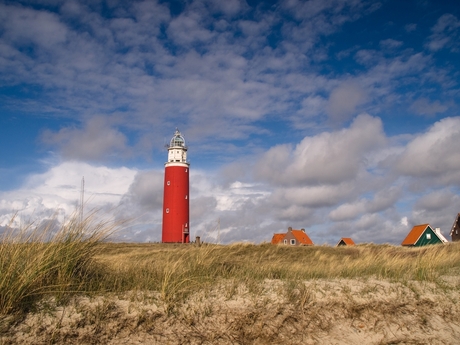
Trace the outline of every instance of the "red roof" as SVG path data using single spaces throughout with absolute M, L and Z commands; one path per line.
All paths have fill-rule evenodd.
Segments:
M 291 231 L 294 236 L 299 242 L 300 244 L 307 245 L 314 245 L 312 241 L 304 231 L 300 230 L 291 230 Z
M 281 242 L 285 236 L 287 234 L 283 233 L 275 233 L 272 238 L 271 243 L 272 244 L 277 244 L 281 243 Z
M 412 228 L 412 229 L 406 237 L 401 244 L 402 245 L 415 245 L 415 244 L 426 229 L 429 225 L 430 224 L 420 224 L 422 225 L 417 225 Z
M 345 244 L 346 245 L 350 246 L 355 245 L 355 242 L 350 238 L 341 238 L 341 239 L 338 243 L 339 245 L 342 240 Z

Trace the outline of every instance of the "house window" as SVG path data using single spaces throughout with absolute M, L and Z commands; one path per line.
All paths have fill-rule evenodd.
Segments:
M 286 245 L 287 245 L 287 239 L 284 239 L 283 243 Z
M 295 245 L 296 244 L 296 240 L 295 239 L 291 239 L 290 242 L 291 245 Z
M 455 234 L 458 235 L 458 229 L 456 229 Z
M 429 241 L 431 238 L 431 234 L 428 233 L 427 235 L 426 233 L 426 237 Z

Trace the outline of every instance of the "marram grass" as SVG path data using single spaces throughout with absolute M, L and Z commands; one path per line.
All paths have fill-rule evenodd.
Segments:
M 256 295 L 266 280 L 278 280 L 286 283 L 320 279 L 383 279 L 405 282 L 413 280 L 442 283 L 441 277 L 460 274 L 460 243 L 429 246 L 421 248 L 406 248 L 388 245 L 363 245 L 335 248 L 327 246 L 295 247 L 280 245 L 276 246 L 266 243 L 258 245 L 246 244 L 219 245 L 205 244 L 199 247 L 194 244 L 142 244 L 108 243 L 106 238 L 119 225 L 108 222 L 97 223 L 91 216 L 81 223 L 74 218 L 54 234 L 50 229 L 41 230 L 30 226 L 16 234 L 12 232 L 4 234 L 0 244 L 0 315 L 29 310 L 39 300 L 46 296 L 52 296 L 64 301 L 66 297 L 76 293 L 89 293 L 99 295 L 137 291 L 155 292 L 168 305 L 176 305 L 197 291 L 209 290 L 217 286 L 226 286 L 226 292 L 229 296 L 241 286 Z
M 106 270 L 106 289 L 118 292 L 135 291 L 158 291 L 165 302 L 181 302 L 192 293 L 204 289 L 209 289 L 220 284 L 235 288 L 242 285 L 256 293 L 265 280 L 279 280 L 287 282 L 323 279 L 383 279 L 404 282 L 415 280 L 442 284 L 442 276 L 460 274 L 460 244 L 437 245 L 420 248 L 406 248 L 387 245 L 362 245 L 345 248 L 335 248 L 327 246 L 304 247 L 274 246 L 270 244 L 253 245 L 249 244 L 217 245 L 208 244 L 198 247 L 192 244 L 186 245 L 156 244 L 122 244 L 106 243 L 96 258 Z
M 33 307 L 35 302 L 46 296 L 52 295 L 58 298 L 64 298 L 72 293 L 93 290 L 98 276 L 98 266 L 94 259 L 99 244 L 108 237 L 117 225 L 109 221 L 96 221 L 96 215 L 94 211 L 81 222 L 77 216 L 73 217 L 59 228 L 55 229 L 53 221 L 49 221 L 46 226 L 30 224 L 20 229 L 7 229 L 0 237 L 0 315 L 21 311 L 26 311 Z

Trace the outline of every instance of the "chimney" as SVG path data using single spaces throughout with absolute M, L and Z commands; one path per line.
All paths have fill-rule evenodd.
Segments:
M 436 234 L 440 234 L 440 228 L 438 227 L 439 228 L 435 228 L 435 232 Z
M 288 231 L 292 231 L 292 227 L 288 227 Z
M 305 229 L 303 228 L 300 230 L 303 232 L 305 232 Z

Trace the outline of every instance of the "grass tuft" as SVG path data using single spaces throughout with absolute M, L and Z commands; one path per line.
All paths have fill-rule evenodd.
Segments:
M 20 229 L 8 228 L 0 237 L 0 315 L 18 312 L 25 312 L 31 309 L 37 301 L 48 295 L 52 295 L 59 299 L 63 299 L 71 293 L 81 292 L 95 289 L 99 275 L 98 266 L 94 259 L 100 244 L 112 233 L 117 224 L 107 221 L 96 221 L 96 212 L 92 212 L 81 222 L 77 216 L 73 217 L 60 227 L 56 229 L 55 222 L 51 221 L 44 226 L 36 226 L 30 224 Z

